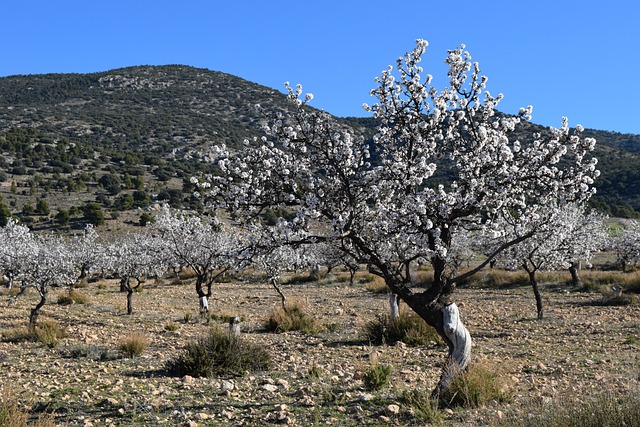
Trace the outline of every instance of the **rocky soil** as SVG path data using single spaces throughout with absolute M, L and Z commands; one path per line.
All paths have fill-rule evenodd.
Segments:
M 210 304 L 210 316 L 200 317 L 193 283 L 175 284 L 166 279 L 163 283 L 148 284 L 143 292 L 134 294 L 134 315 L 125 315 L 126 300 L 115 282 L 103 282 L 78 290 L 89 298 L 89 304 L 57 305 L 57 296 L 67 291 L 54 289 L 40 319 L 53 319 L 65 327 L 67 334 L 54 349 L 35 342 L 0 342 L 0 387 L 10 387 L 34 414 L 44 410 L 55 414 L 57 424 L 75 426 L 185 425 L 194 426 L 291 424 L 296 425 L 411 425 L 416 423 L 401 397 L 404 390 L 430 390 L 435 386 L 447 352 L 441 345 L 410 347 L 404 345 L 372 346 L 362 339 L 362 325 L 387 311 L 387 295 L 370 293 L 361 283 L 351 287 L 336 280 L 283 286 L 288 298 L 300 301 L 326 328 L 313 336 L 294 332 L 277 334 L 265 332 L 261 326 L 280 298 L 268 284 L 259 281 L 218 284 Z M 529 288 L 503 289 L 459 289 L 458 298 L 462 315 L 474 341 L 474 358 L 491 366 L 504 377 L 512 399 L 510 403 L 493 403 L 478 409 L 456 409 L 443 411 L 446 425 L 490 425 L 502 419 L 522 417 L 560 399 L 581 400 L 607 390 L 635 390 L 640 386 L 640 305 L 615 307 L 597 305 L 600 294 L 569 292 L 555 286 L 543 287 L 546 308 L 544 320 L 536 320 L 534 299 Z M 227 315 L 241 315 L 243 338 L 268 348 L 275 365 L 269 372 L 251 372 L 243 376 L 211 378 L 171 377 L 164 371 L 165 363 L 179 354 L 187 343 L 200 336 Z M 0 335 L 27 325 L 29 310 L 38 301 L 34 292 L 20 298 L 15 304 L 7 305 L 8 290 L 1 289 Z M 392 382 L 378 392 L 364 389 L 362 375 L 373 361 L 392 367 Z M 144 331 L 151 343 L 139 358 L 123 358 L 117 350 L 120 339 L 135 331 Z

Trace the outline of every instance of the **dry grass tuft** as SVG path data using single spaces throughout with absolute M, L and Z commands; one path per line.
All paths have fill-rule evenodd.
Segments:
M 29 411 L 21 405 L 17 397 L 17 392 L 9 385 L 5 383 L 0 394 L 0 427 L 25 427 L 30 424 L 33 427 L 53 427 L 55 424 L 55 419 L 53 415 L 47 414 L 41 414 L 34 423 L 28 424 L 30 416 Z
M 434 328 L 427 324 L 425 321 L 412 311 L 402 311 L 397 319 L 387 315 L 379 315 L 373 320 L 365 324 L 363 332 L 366 339 L 373 344 L 377 345 L 390 344 L 394 344 L 400 341 L 410 346 L 431 345 L 443 342 Z
M 315 318 L 308 314 L 304 306 L 297 302 L 287 304 L 286 310 L 280 306 L 272 310 L 265 324 L 265 329 L 271 332 L 278 332 L 299 331 L 305 334 L 314 334 L 318 332 L 320 328 Z
M 132 358 L 139 357 L 149 345 L 149 340 L 147 336 L 143 332 L 134 332 L 122 338 L 119 342 L 118 346 L 118 350 L 126 357 Z
M 473 362 L 467 369 L 455 378 L 451 387 L 446 394 L 440 396 L 440 400 L 448 406 L 461 406 L 467 408 L 475 408 L 483 406 L 492 401 L 499 402 L 508 402 L 512 399 L 508 390 L 506 377 L 500 372 L 498 368 L 485 361 L 478 362 Z

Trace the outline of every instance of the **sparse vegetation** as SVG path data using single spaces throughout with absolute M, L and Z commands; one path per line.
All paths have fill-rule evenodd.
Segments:
M 405 406 L 409 408 L 408 417 L 412 420 L 429 425 L 440 425 L 444 420 L 444 416 L 438 407 L 437 401 L 431 398 L 431 393 L 424 390 L 406 390 L 402 392 L 401 400 Z
M 44 344 L 50 348 L 54 348 L 58 345 L 59 339 L 66 337 L 67 335 L 65 328 L 61 327 L 58 323 L 52 320 L 46 320 L 38 323 L 38 324 L 33 332 L 34 339 L 39 342 Z
M 20 402 L 14 389 L 5 383 L 0 392 L 0 427 L 25 427 L 29 425 L 33 427 L 52 427 L 56 424 L 53 416 L 49 414 L 40 414 L 34 422 L 29 423 L 30 413 Z
M 402 311 L 397 319 L 387 315 L 379 315 L 373 320 L 366 323 L 363 330 L 364 337 L 374 345 L 393 344 L 399 341 L 411 346 L 426 345 L 431 345 L 442 342 L 442 340 L 433 327 L 429 326 L 426 322 L 414 313 L 407 311 Z
M 75 288 L 70 288 L 67 294 L 59 294 L 57 301 L 58 305 L 69 305 L 74 303 L 79 304 L 89 304 L 89 297 L 85 294 L 74 289 Z
M 372 391 L 381 389 L 388 384 L 391 376 L 391 368 L 385 365 L 376 363 L 363 373 L 363 383 L 366 389 Z
M 118 345 L 118 350 L 125 356 L 131 358 L 139 357 L 149 345 L 149 340 L 146 334 L 142 332 L 133 332 L 126 336 L 121 339 Z
M 576 400 L 561 398 L 547 405 L 532 404 L 526 417 L 507 418 L 499 425 L 519 427 L 603 427 L 636 426 L 640 425 L 640 390 L 627 390 L 629 391 L 606 392 L 581 400 Z
M 313 334 L 319 332 L 319 327 L 314 317 L 308 314 L 303 305 L 296 302 L 287 304 L 286 310 L 280 306 L 272 310 L 265 324 L 265 330 L 272 332 L 281 332 L 298 331 L 307 334 Z
M 264 348 L 248 342 L 215 328 L 211 328 L 207 334 L 195 341 L 188 344 L 183 354 L 167 362 L 167 370 L 173 375 L 180 376 L 189 375 L 195 377 L 209 377 L 219 375 L 238 375 L 248 371 L 268 370 L 271 365 L 271 358 L 269 354 Z
M 503 373 L 498 372 L 497 368 L 485 361 L 471 363 L 467 370 L 456 377 L 450 390 L 445 394 L 439 396 L 441 402 L 448 406 L 461 406 L 467 408 L 476 408 L 485 405 L 492 401 L 505 403 L 511 400 L 511 396 L 507 387 L 507 383 Z

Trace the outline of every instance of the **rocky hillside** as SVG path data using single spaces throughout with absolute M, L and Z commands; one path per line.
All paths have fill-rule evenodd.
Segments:
M 285 97 L 281 92 L 223 73 L 180 65 L 131 67 L 90 74 L 56 74 L 0 77 L 0 194 L 13 215 L 20 215 L 23 220 L 39 223 L 54 222 L 52 217 L 61 210 L 70 212 L 71 221 L 87 203 L 97 203 L 104 211 L 120 212 L 148 206 L 154 199 L 167 200 L 173 204 L 196 207 L 188 180 L 190 176 L 209 170 L 202 158 L 207 146 L 222 143 L 232 146 L 260 133 L 265 118 L 253 108 L 258 103 L 268 112 L 288 109 Z M 588 134 L 597 138 L 602 177 L 598 183 L 599 193 L 593 205 L 615 216 L 639 216 L 640 209 L 640 136 L 589 130 Z M 375 130 L 375 122 L 369 118 L 336 118 L 370 137 Z

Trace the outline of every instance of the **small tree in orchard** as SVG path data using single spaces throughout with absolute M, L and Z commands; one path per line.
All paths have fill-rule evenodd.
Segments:
M 33 235 L 28 227 L 20 224 L 15 220 L 9 219 L 6 224 L 0 231 L 0 267 L 2 271 L 6 285 L 10 290 L 13 286 L 15 281 L 19 279 L 19 275 L 27 262 L 34 252 L 35 242 Z
M 70 286 L 76 280 L 73 258 L 67 245 L 58 236 L 46 235 L 44 236 L 36 236 L 37 243 L 31 256 L 21 272 L 21 292 L 28 287 L 34 288 L 38 293 L 40 297 L 39 303 L 31 310 L 30 319 L 30 325 L 35 327 L 41 309 L 47 301 L 49 291 L 51 287 Z
M 282 309 L 287 312 L 287 299 L 281 287 L 281 277 L 284 272 L 306 270 L 314 267 L 318 264 L 318 260 L 314 254 L 307 252 L 303 246 L 294 246 L 282 244 L 282 245 L 271 248 L 253 257 L 253 264 L 258 268 L 266 272 L 269 281 L 280 297 Z
M 122 235 L 103 247 L 103 253 L 99 263 L 103 270 L 111 273 L 119 279 L 121 289 L 127 292 L 127 315 L 133 314 L 133 294 L 142 284 L 144 278 L 160 275 L 166 270 L 166 266 L 163 262 L 162 251 L 162 242 L 147 232 L 136 232 Z
M 315 252 L 317 255 L 319 263 L 327 267 L 327 275 L 331 273 L 335 267 L 343 267 L 347 269 L 350 274 L 350 285 L 353 287 L 355 275 L 360 268 L 360 266 L 354 258 L 339 248 L 327 243 L 326 243 L 316 245 Z
M 623 273 L 627 271 L 629 267 L 635 267 L 640 259 L 640 225 L 634 220 L 629 220 L 623 229 L 614 233 L 609 240 L 609 249 L 615 252 L 617 257 L 617 264 L 619 264 Z
M 27 289 L 32 288 L 38 292 L 40 299 L 38 303 L 30 312 L 29 321 L 30 327 L 35 327 L 42 307 L 46 304 L 51 287 L 68 286 L 75 280 L 73 260 L 69 248 L 61 238 L 53 235 L 34 235 L 28 228 L 10 220 L 1 233 L 2 248 L 0 248 L 0 257 L 5 274 L 20 283 L 20 291 L 17 296 L 23 294 Z
M 555 200 L 582 202 L 591 196 L 596 160 L 589 157 L 596 141 L 580 138 L 580 129 L 571 132 L 566 121 L 547 135 L 533 134 L 531 143 L 515 140 L 514 132 L 521 121 L 529 118 L 531 108 L 522 109 L 516 117 L 496 114 L 496 107 L 503 95 L 494 96 L 484 89 L 487 81 L 463 47 L 449 51 L 447 58 L 449 85 L 440 91 L 431 85 L 431 75 L 424 75 L 420 64 L 427 42 L 419 39 L 415 48 L 382 73 L 372 94 L 378 99 L 376 105 L 364 107 L 378 120 L 379 126 L 373 141 L 367 142 L 335 123 L 329 114 L 308 109 L 311 94 L 303 95 L 301 87 L 287 89 L 295 111 L 289 115 L 278 113 L 263 139 L 234 152 L 215 146 L 212 153 L 222 174 L 199 184 L 211 187 L 210 199 L 234 213 L 237 218 L 252 221 L 264 210 L 287 207 L 298 211 L 294 219 L 279 218 L 279 222 L 301 237 L 301 243 L 331 242 L 385 280 L 387 287 L 441 335 L 449 347 L 449 358 L 435 392 L 447 390 L 457 372 L 466 368 L 470 360 L 471 340 L 455 302 L 456 284 L 480 270 L 502 251 L 530 237 L 526 234 L 505 242 L 476 267 L 463 273 L 458 273 L 452 246 L 454 234 L 467 230 L 481 231 L 487 223 L 505 211 L 518 212 L 526 209 L 532 201 L 543 205 Z M 411 269 L 420 262 L 428 262 L 433 270 L 433 283 L 421 292 L 412 287 Z
M 208 311 L 208 299 L 212 294 L 212 286 L 215 281 L 229 270 L 241 267 L 246 261 L 245 253 L 247 246 L 239 231 L 228 230 L 219 222 L 213 219 L 208 220 L 187 212 L 172 210 L 165 205 L 152 228 L 160 234 L 164 243 L 165 263 L 172 266 L 177 264 L 191 268 L 196 276 L 196 290 L 202 311 Z
M 560 206 L 553 203 L 545 206 L 535 206 L 524 215 L 517 217 L 506 215 L 493 226 L 501 236 L 494 245 L 499 245 L 523 235 L 533 234 L 530 238 L 510 247 L 499 256 L 498 263 L 508 268 L 523 268 L 528 274 L 535 298 L 538 318 L 543 318 L 543 304 L 536 277 L 537 271 L 548 270 L 569 269 L 574 286 L 582 287 L 578 271 L 578 267 L 581 261 L 589 261 L 595 251 L 599 250 L 605 245 L 606 237 L 603 215 L 594 212 L 586 213 L 583 205 L 572 204 Z
M 99 237 L 93 225 L 87 225 L 82 234 L 73 236 L 69 242 L 69 246 L 72 254 L 73 260 L 78 270 L 77 282 L 84 280 L 92 270 L 94 270 L 98 263 L 101 255 L 102 246 L 97 242 Z

